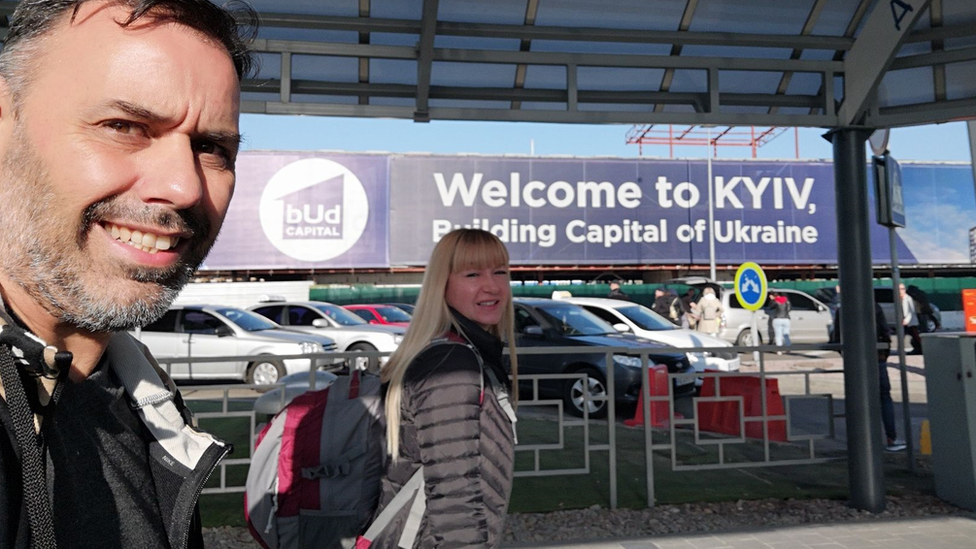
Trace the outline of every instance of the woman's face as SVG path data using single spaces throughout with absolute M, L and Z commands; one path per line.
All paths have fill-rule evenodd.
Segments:
M 448 304 L 464 316 L 486 330 L 499 324 L 511 298 L 509 270 L 507 265 L 492 268 L 463 270 L 449 275 L 445 296 Z

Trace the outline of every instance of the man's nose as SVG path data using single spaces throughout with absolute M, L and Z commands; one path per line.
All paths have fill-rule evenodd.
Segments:
M 170 206 L 177 210 L 188 209 L 198 204 L 204 196 L 205 180 L 189 138 L 185 136 L 173 135 L 156 142 L 145 164 L 138 192 L 143 202 Z

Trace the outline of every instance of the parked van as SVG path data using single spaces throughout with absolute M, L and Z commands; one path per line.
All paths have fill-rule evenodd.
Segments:
M 770 288 L 787 297 L 791 305 L 790 320 L 791 318 L 790 338 L 793 343 L 828 343 L 833 322 L 832 315 L 827 305 L 804 292 L 790 289 Z M 670 281 L 669 284 L 681 284 L 695 288 L 698 293 L 696 301 L 705 287 L 712 287 L 720 297 L 724 311 L 718 337 L 739 346 L 749 346 L 754 344 L 751 336 L 752 312 L 742 307 L 731 288 L 725 288 L 713 281 L 704 277 L 689 277 Z M 757 313 L 757 325 L 760 335 L 760 341 L 755 344 L 770 344 L 773 338 L 769 328 L 768 316 L 761 308 Z

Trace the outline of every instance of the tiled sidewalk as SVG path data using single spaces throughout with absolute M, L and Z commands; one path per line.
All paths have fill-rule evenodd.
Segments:
M 951 516 L 883 521 L 855 522 L 826 525 L 809 525 L 793 527 L 781 527 L 760 530 L 659 537 L 645 539 L 607 540 L 582 543 L 555 543 L 512 546 L 542 549 L 862 549 L 873 548 L 896 549 L 976 549 L 976 517 Z

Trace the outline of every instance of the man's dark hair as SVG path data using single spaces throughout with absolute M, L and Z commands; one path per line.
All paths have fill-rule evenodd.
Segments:
M 208 0 L 99 0 L 111 5 L 123 6 L 130 10 L 130 16 L 120 23 L 123 28 L 143 19 L 161 22 L 173 22 L 196 30 L 224 47 L 234 63 L 239 79 L 243 80 L 253 70 L 254 58 L 248 44 L 255 35 L 257 28 L 257 13 L 245 1 L 231 0 L 222 8 Z M 43 37 L 69 11 L 73 20 L 82 4 L 91 0 L 22 0 L 10 18 L 10 26 L 0 58 L 0 76 L 9 77 L 12 69 L 27 70 L 9 57 L 16 56 L 16 52 L 33 40 Z

